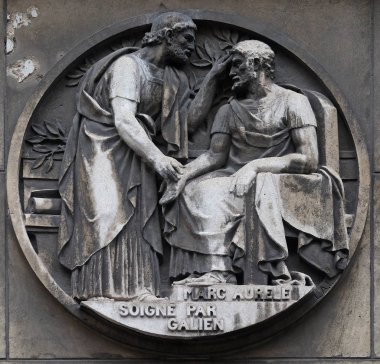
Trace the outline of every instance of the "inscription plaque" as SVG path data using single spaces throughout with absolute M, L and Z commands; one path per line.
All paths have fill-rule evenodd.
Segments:
M 178 336 L 207 335 L 226 333 L 258 323 L 289 307 L 310 292 L 312 288 L 303 286 L 271 286 L 249 285 L 239 286 L 222 284 L 217 286 L 201 287 L 191 287 L 175 286 L 168 302 L 158 303 L 120 302 L 86 301 L 82 303 L 83 308 L 87 309 L 115 323 L 138 329 L 144 327 L 144 331 L 159 335 L 169 335 L 174 333 Z

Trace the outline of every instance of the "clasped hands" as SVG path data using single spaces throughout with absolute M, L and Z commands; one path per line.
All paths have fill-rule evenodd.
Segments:
M 184 166 L 174 158 L 163 155 L 157 155 L 153 161 L 153 167 L 156 172 L 162 177 L 164 181 L 178 181 L 181 177 L 183 173 Z
M 167 204 L 176 199 L 182 190 L 186 183 L 187 178 L 185 176 L 185 167 L 179 162 L 173 158 L 166 156 L 157 156 L 153 162 L 153 166 L 155 170 L 163 179 L 163 181 L 160 188 L 160 192 L 165 190 L 163 195 L 159 202 L 162 206 L 163 205 Z
M 229 177 L 230 181 L 229 188 L 229 192 L 235 194 L 235 196 L 241 197 L 247 193 L 253 184 L 255 180 L 257 173 L 256 169 L 251 165 L 246 165 Z M 160 191 L 164 191 L 163 195 L 159 202 L 162 205 L 166 205 L 175 200 L 180 194 L 184 188 L 187 182 L 190 177 L 188 171 L 185 166 L 181 166 L 180 171 L 180 176 L 175 179 L 164 179 L 163 183 L 161 186 Z

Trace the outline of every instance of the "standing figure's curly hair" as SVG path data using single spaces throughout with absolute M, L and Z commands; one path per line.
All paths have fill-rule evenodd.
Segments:
M 175 33 L 187 29 L 192 29 L 196 30 L 197 28 L 195 24 L 189 16 L 176 12 L 169 12 L 158 15 L 153 21 L 152 24 L 151 31 L 146 33 L 142 41 L 142 47 L 151 46 L 157 45 L 162 43 L 166 35 L 169 30 Z

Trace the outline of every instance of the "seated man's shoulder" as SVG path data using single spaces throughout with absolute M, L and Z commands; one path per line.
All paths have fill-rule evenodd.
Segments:
M 314 112 L 310 104 L 308 97 L 301 93 L 294 90 L 276 85 L 278 94 L 282 93 L 284 102 L 283 104 L 285 109 L 287 110 L 287 114 L 289 119 L 289 125 L 293 128 L 299 128 L 305 126 L 317 126 L 317 124 Z
M 303 94 L 294 90 L 278 85 L 276 85 L 275 92 L 278 93 L 278 96 L 282 96 L 288 100 L 290 102 L 308 102 L 308 98 Z
M 218 108 L 217 115 L 223 115 L 227 114 L 231 112 L 231 107 L 230 100 L 228 103 L 224 104 Z

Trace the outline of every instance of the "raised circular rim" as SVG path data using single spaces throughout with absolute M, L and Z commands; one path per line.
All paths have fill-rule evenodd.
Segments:
M 318 295 L 309 295 L 302 300 L 302 305 L 295 304 L 288 309 L 264 322 L 236 331 L 222 335 L 198 338 L 192 338 L 154 337 L 147 333 L 141 334 L 132 329 L 121 329 L 88 314 L 79 308 L 79 304 L 62 290 L 50 274 L 32 247 L 26 231 L 19 191 L 19 184 L 21 153 L 26 129 L 34 111 L 45 94 L 72 63 L 95 46 L 123 32 L 145 26 L 158 14 L 154 12 L 125 20 L 105 28 L 81 42 L 58 62 L 46 75 L 28 101 L 17 122 L 10 145 L 7 168 L 7 190 L 9 211 L 16 236 L 24 254 L 34 272 L 51 294 L 73 314 L 82 321 L 106 335 L 123 342 L 133 349 L 176 355 L 217 355 L 227 351 L 237 350 L 243 346 L 256 344 L 281 331 L 309 311 L 326 295 L 340 278 L 339 276 L 327 282 L 322 294 Z M 353 139 L 358 160 L 359 178 L 358 200 L 353 227 L 350 236 L 350 251 L 355 251 L 364 229 L 368 209 L 370 185 L 370 166 L 365 140 L 357 120 L 346 99 L 330 76 L 314 58 L 286 35 L 272 30 L 265 24 L 234 14 L 200 10 L 178 10 L 192 17 L 196 21 L 208 21 L 238 27 L 257 34 L 289 53 L 315 75 L 330 93 L 336 107 L 344 117 Z M 286 311 L 287 320 L 278 321 L 279 316 Z M 236 338 L 238 343 L 231 343 L 231 334 Z M 144 340 L 143 346 L 139 341 L 143 334 Z M 189 343 L 197 344 L 196 348 Z

